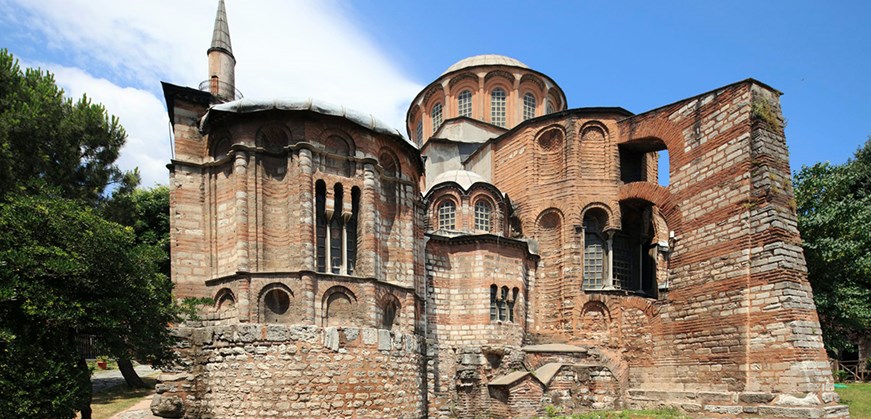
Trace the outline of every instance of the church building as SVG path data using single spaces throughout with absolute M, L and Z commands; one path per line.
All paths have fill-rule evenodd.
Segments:
M 451 64 L 411 101 L 402 133 L 366 113 L 312 99 L 243 98 L 236 86 L 227 14 L 220 0 L 209 57 L 209 77 L 196 88 L 162 83 L 174 136 L 174 157 L 169 165 L 171 198 L 171 265 L 176 297 L 208 297 L 214 303 L 197 318 L 174 328 L 182 338 L 177 369 L 162 373 L 152 408 L 157 416 L 197 418 L 529 418 L 554 410 L 567 414 L 598 410 L 670 407 L 703 417 L 848 417 L 846 407 L 838 404 L 802 255 L 778 90 L 750 78 L 638 114 L 616 107 L 573 108 L 557 81 L 518 60 L 500 55 L 478 55 Z M 659 184 L 659 167 L 668 167 L 668 186 Z

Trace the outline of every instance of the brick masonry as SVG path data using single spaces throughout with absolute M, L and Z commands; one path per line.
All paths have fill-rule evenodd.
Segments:
M 374 128 L 362 118 L 297 104 L 281 109 L 250 111 L 209 110 L 209 95 L 176 86 L 165 87 L 174 127 L 176 156 L 171 165 L 172 274 L 177 297 L 208 297 L 216 302 L 196 321 L 176 328 L 183 339 L 178 367 L 162 375 L 154 411 L 166 417 L 527 417 L 555 409 L 568 413 L 607 408 L 674 406 L 698 416 L 846 417 L 846 409 L 837 404 L 800 246 L 778 91 L 750 79 L 637 115 L 618 108 L 566 109 L 563 94 L 552 80 L 524 67 L 486 63 L 447 72 L 422 92 L 409 109 L 409 134 L 435 103 L 443 103 L 444 119 L 457 118 L 459 89 L 474 89 L 472 118 L 488 122 L 486 92 L 497 86 L 507 90 L 508 108 L 518 110 L 526 91 L 537 96 L 536 117 L 525 121 L 512 110 L 501 133 L 490 139 L 453 139 L 466 154 L 429 156 L 397 134 Z M 606 239 L 642 242 L 632 276 L 618 277 L 617 245 L 604 245 L 607 286 L 585 287 L 584 272 L 592 230 Z M 448 166 L 475 172 L 472 185 L 454 181 L 423 187 L 440 173 L 425 173 L 423 158 L 457 159 Z M 319 246 L 321 212 L 344 227 L 329 227 L 337 241 L 324 268 L 326 246 Z M 441 229 L 438 206 L 448 199 L 455 204 L 454 225 Z M 657 184 L 657 161 L 668 150 L 670 184 Z M 488 227 L 481 227 L 477 204 L 489 204 Z M 353 263 L 343 260 L 349 248 L 355 250 Z M 544 98 L 557 104 L 548 115 Z

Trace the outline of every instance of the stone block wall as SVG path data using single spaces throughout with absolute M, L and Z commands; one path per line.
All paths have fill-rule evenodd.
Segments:
M 725 392 L 735 399 L 740 392 L 763 390 L 779 393 L 814 393 L 817 399 L 829 397 L 832 386 L 800 248 L 789 176 L 789 170 L 778 100 L 779 93 L 754 81 L 745 81 L 621 121 L 621 142 L 664 141 L 670 153 L 671 183 L 663 196 L 640 196 L 657 204 L 676 234 L 669 264 L 670 289 L 660 310 L 661 334 L 653 335 L 653 363 L 649 366 L 631 366 L 631 374 L 635 389 L 669 389 L 677 393 L 697 391 Z
M 326 418 L 369 417 L 420 418 L 425 410 L 422 343 L 418 336 L 370 328 L 323 328 L 311 326 L 300 326 L 251 324 L 241 325 L 180 328 L 176 331 L 186 339 L 187 345 L 179 350 L 183 367 L 174 372 L 161 374 L 153 407 L 156 414 L 166 417 L 209 418 L 243 417 L 254 418 Z M 172 407 L 184 406 L 182 415 L 174 415 Z

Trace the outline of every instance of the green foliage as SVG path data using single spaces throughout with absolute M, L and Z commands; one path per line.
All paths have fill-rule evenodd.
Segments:
M 164 254 L 160 264 L 160 270 L 165 276 L 170 276 L 169 253 L 170 233 L 169 206 L 169 188 L 165 186 L 158 186 L 150 189 L 136 188 L 119 189 L 103 205 L 103 211 L 107 219 L 132 228 L 135 234 L 137 243 L 155 246 L 162 250 Z
M 76 334 L 92 334 L 97 336 L 101 352 L 114 356 L 127 356 L 157 364 L 171 360 L 173 339 L 167 325 L 178 320 L 178 308 L 172 304 L 171 283 L 156 267 L 165 255 L 157 246 L 136 242 L 133 229 L 104 220 L 97 212 L 74 201 L 53 197 L 6 195 L 6 202 L 0 203 L 0 394 L 0 417 L 71 417 L 90 392 L 89 372 L 73 344 Z
M 803 167 L 794 177 L 798 218 L 809 277 L 814 293 L 814 299 L 820 316 L 826 348 L 831 352 L 836 353 L 851 346 L 850 339 L 871 333 L 871 138 L 856 153 L 853 159 L 842 165 L 819 163 L 809 167 Z
M 79 199 L 93 204 L 99 201 L 108 186 L 113 183 L 123 184 L 131 180 L 114 163 L 126 138 L 126 134 L 115 116 L 110 117 L 102 105 L 92 103 L 86 95 L 75 101 L 64 97 L 62 89 L 58 88 L 52 74 L 38 69 L 21 69 L 16 59 L 4 49 L 0 49 L 0 195 L 12 192 L 43 193 L 48 189 L 68 198 Z

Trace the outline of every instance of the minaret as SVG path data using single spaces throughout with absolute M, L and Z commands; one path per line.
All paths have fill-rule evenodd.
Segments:
M 215 20 L 212 42 L 208 50 L 209 78 L 209 90 L 216 101 L 225 102 L 236 99 L 235 78 L 235 67 L 236 61 L 233 55 L 224 0 L 219 0 L 218 8 Z

